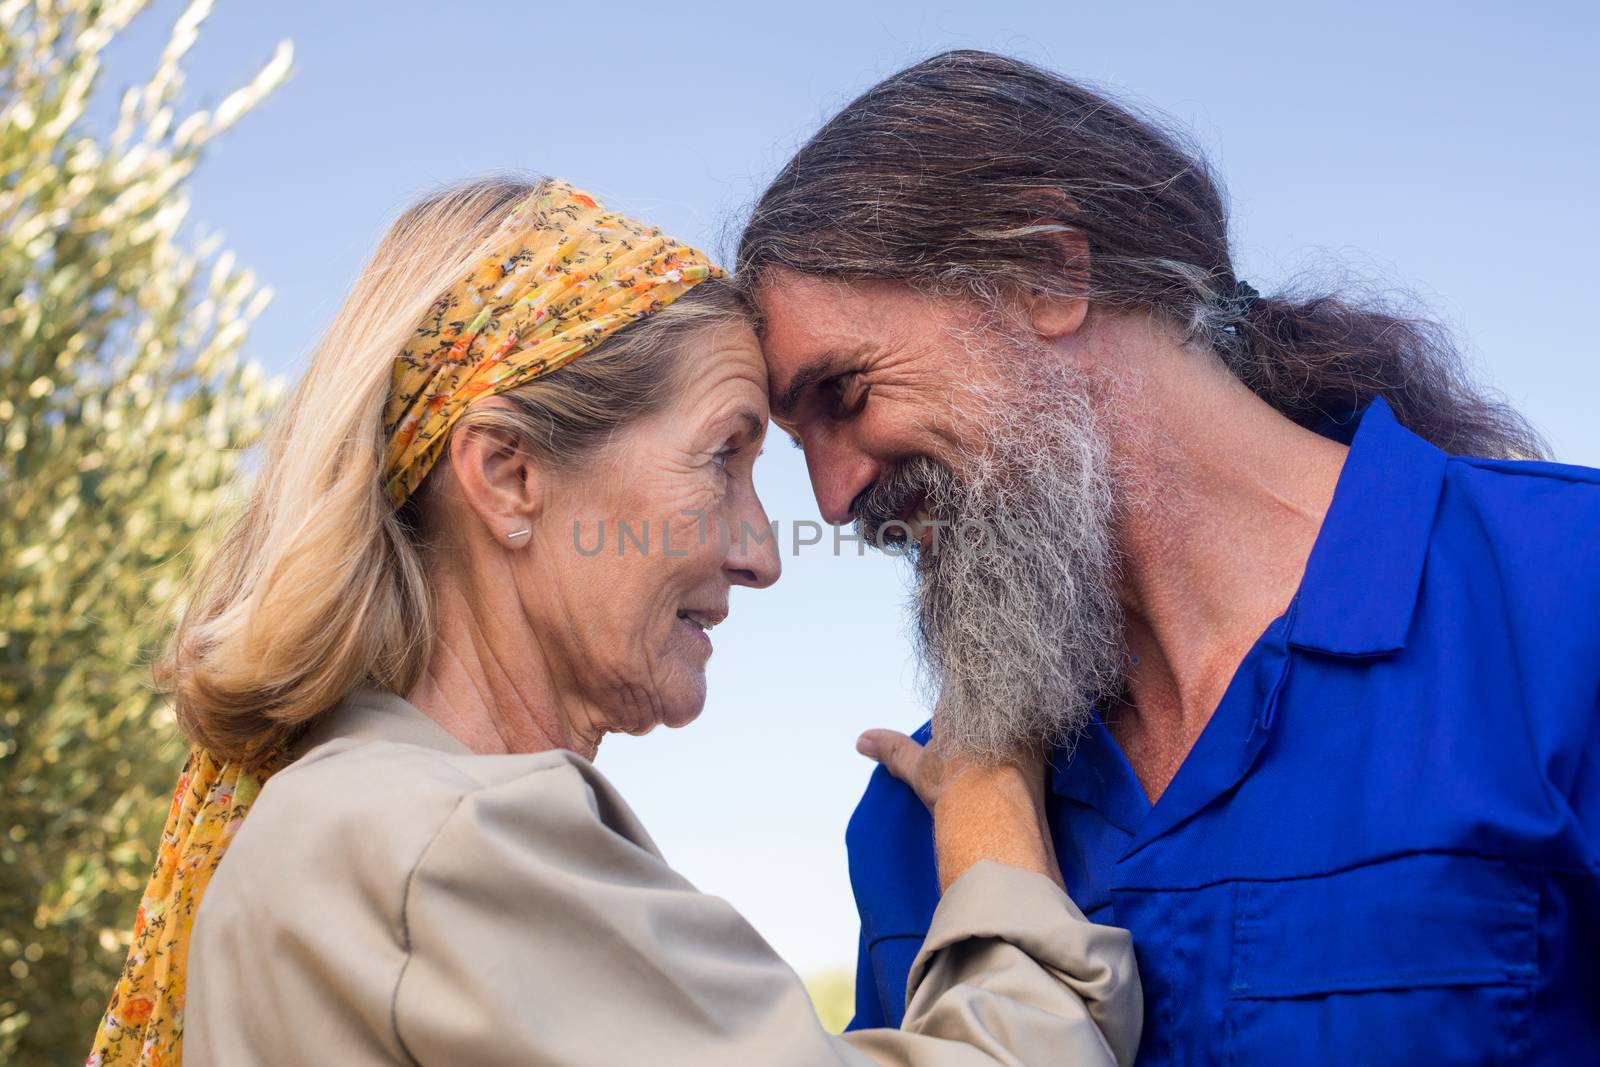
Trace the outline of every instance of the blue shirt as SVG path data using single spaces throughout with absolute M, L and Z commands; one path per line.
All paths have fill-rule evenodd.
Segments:
M 1600 1064 L 1600 471 L 1551 464 L 1450 457 L 1401 427 L 1380 399 L 1362 417 L 1296 596 L 1245 656 L 1211 719 L 1165 793 L 1153 807 L 1104 724 L 1097 719 L 1072 753 L 1057 753 L 1047 805 L 1065 886 L 1091 919 L 1132 931 L 1147 1002 L 1139 1064 Z M 899 1025 L 908 970 L 938 899 L 930 819 L 911 791 L 878 769 L 847 830 L 851 875 L 862 924 L 854 1027 Z

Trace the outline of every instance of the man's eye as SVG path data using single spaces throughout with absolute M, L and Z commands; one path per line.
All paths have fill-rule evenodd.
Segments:
M 838 376 L 829 382 L 830 402 L 833 416 L 838 418 L 847 417 L 857 414 L 865 404 L 869 390 L 861 375 L 856 373 L 849 373 Z
M 722 450 L 714 454 L 711 461 L 717 466 L 725 469 L 728 462 L 732 457 L 738 454 L 739 449 L 730 447 Z

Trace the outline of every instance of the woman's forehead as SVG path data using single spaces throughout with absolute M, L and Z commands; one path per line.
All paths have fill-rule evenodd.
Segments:
M 680 395 L 681 403 L 699 406 L 715 406 L 734 400 L 742 401 L 755 408 L 757 416 L 764 422 L 767 416 L 767 365 L 761 348 L 752 330 L 743 324 L 735 324 L 708 331 L 705 336 L 691 343 L 685 368 L 686 379 Z

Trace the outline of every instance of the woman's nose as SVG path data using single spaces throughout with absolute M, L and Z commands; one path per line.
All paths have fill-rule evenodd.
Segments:
M 781 570 L 777 524 L 769 521 L 764 509 L 757 500 L 752 514 L 744 515 L 738 522 L 738 528 L 731 532 L 723 566 L 730 583 L 759 589 L 769 587 L 778 580 Z

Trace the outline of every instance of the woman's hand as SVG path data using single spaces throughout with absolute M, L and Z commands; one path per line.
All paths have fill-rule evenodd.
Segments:
M 933 815 L 941 890 L 946 888 L 975 863 L 988 859 L 1040 873 L 1062 884 L 1043 804 L 1044 763 L 1041 753 L 1021 752 L 1003 763 L 984 762 L 940 750 L 936 744 L 925 746 L 897 731 L 879 729 L 863 732 L 857 743 L 858 751 L 884 765 L 891 774 L 911 787 Z
M 887 729 L 872 729 L 862 733 L 857 742 L 858 752 L 880 763 L 895 777 L 913 789 L 930 812 L 934 811 L 947 774 L 951 769 L 932 746 L 924 746 L 905 734 Z

